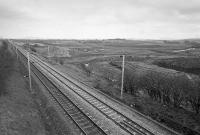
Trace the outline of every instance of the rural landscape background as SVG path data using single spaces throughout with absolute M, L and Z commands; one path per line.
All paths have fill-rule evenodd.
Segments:
M 200 81 L 199 77 L 200 69 L 200 40 L 196 39 L 186 40 L 137 40 L 115 39 L 111 39 L 109 40 L 27 40 L 15 40 L 18 45 L 28 49 L 30 44 L 31 51 L 41 57 L 46 61 L 50 62 L 54 66 L 64 72 L 95 88 L 100 90 L 117 99 L 120 100 L 121 72 L 122 59 L 121 55 L 125 53 L 125 67 L 124 90 L 125 93 L 122 102 L 127 104 L 148 116 L 177 130 L 186 130 L 183 132 L 189 132 L 190 129 L 198 131 L 200 130 L 199 126 L 200 122 L 199 114 L 200 108 Z M 25 44 L 29 41 L 29 45 Z

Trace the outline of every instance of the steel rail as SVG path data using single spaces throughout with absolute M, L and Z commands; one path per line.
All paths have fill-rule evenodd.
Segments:
M 94 122 L 82 111 L 84 110 L 82 110 L 75 104 L 68 98 L 70 97 L 68 97 L 60 91 L 54 83 L 45 75 L 32 63 L 31 62 L 32 67 L 34 67 L 37 71 L 43 78 L 42 80 L 37 73 L 33 72 L 41 82 L 47 89 L 48 91 L 54 99 L 60 106 L 65 112 L 72 120 L 78 127 L 82 132 L 82 133 L 86 135 L 91 135 L 89 134 L 93 135 L 95 131 L 96 132 L 95 135 L 98 134 L 106 135 L 106 133 Z M 55 97 L 55 93 L 52 92 L 52 89 L 48 88 L 49 86 L 46 85 L 44 81 L 45 78 L 51 85 L 57 89 L 57 92 L 59 92 L 61 96 L 62 95 L 65 99 L 66 100 L 67 98 L 68 102 L 67 105 L 70 106 L 72 105 L 77 108 L 80 113 L 81 111 L 80 115 L 81 114 L 88 120 L 97 128 L 99 132 L 93 130 L 92 132 L 90 131 L 84 131 L 87 129 L 83 129 L 84 127 L 79 124 L 81 124 L 80 121 L 78 122 L 75 120 L 73 119 L 75 118 L 72 113 L 71 115 L 68 110 L 73 111 L 72 109 L 66 110 L 66 108 L 64 108 L 62 104 L 59 100 L 59 99 Z M 24 58 L 26 58 L 27 59 L 23 53 L 21 52 L 20 52 Z M 75 116 L 78 117 L 80 119 L 82 118 L 79 116 Z M 78 114 L 76 111 L 76 115 Z M 89 125 L 85 125 L 83 126 L 87 126 Z
M 102 113 L 108 118 L 114 122 L 115 124 L 119 126 L 127 132 L 131 134 L 135 134 L 137 132 L 138 134 L 147 135 L 153 135 L 153 133 L 152 133 L 146 129 L 135 122 L 131 120 L 125 116 L 114 109 L 103 102 L 80 87 L 76 84 L 75 84 L 70 80 L 55 70 L 50 67 L 51 66 L 45 65 L 49 68 L 52 69 L 50 70 L 47 69 L 42 65 L 46 63 L 44 63 L 41 60 L 34 56 L 35 59 L 39 60 L 43 64 L 37 63 L 41 66 L 51 74 L 55 77 L 66 86 L 70 89 L 71 89 L 78 95 L 87 102 L 98 110 Z M 52 73 L 52 71 L 55 73 L 56 73 L 65 79 L 67 79 L 71 83 L 86 93 L 93 98 L 98 102 L 99 102 L 105 106 L 109 108 L 111 110 L 119 115 L 121 116 L 119 117 L 123 117 L 123 121 L 118 122 L 118 121 L 109 116 L 109 114 L 106 114 L 104 110 L 103 112 L 101 108 L 100 110 L 95 104 L 94 106 L 95 101 L 91 102 L 93 103 L 90 102 L 82 95 L 68 85 L 59 78 Z
M 126 118 L 128 118 L 122 114 L 111 107 L 103 102 L 99 99 L 90 93 L 86 91 L 81 87 L 67 78 L 65 77 L 67 76 L 63 76 L 60 72 L 56 72 L 58 71 L 56 70 L 48 65 L 49 64 L 44 63 L 43 61 L 36 57 L 39 61 L 47 66 L 52 70 L 54 70 L 54 72 L 55 72 L 70 82 L 74 84 L 72 85 L 78 86 L 76 87 L 80 88 L 85 92 L 94 98 L 98 100 L 102 103 L 104 104 L 119 114 L 120 114 Z M 142 114 L 134 110 L 134 112 L 139 113 L 139 115 L 149 120 L 150 121 L 151 121 L 160 126 L 166 130 L 173 134 L 180 134 L 178 133 L 177 133 L 174 131 L 162 125 L 161 125 L 157 122 L 151 119 L 146 117 Z M 125 104 L 123 104 L 115 99 L 111 98 L 113 101 L 117 101 L 116 102 L 121 104 L 123 105 Z M 107 97 L 111 97 L 101 92 L 100 93 Z M 125 123 L 126 125 L 130 126 L 129 122 L 124 121 L 126 122 Z M 79 82 L 86 86 L 89 87 L 83 83 L 83 82 Z M 96 109 L 97 107 L 93 105 Z M 126 106 L 130 108 L 130 107 L 126 105 L 124 106 Z M 86 100 L 85 97 L 84 100 Z M 142 125 L 141 128 L 143 128 Z M 149 134 L 154 134 L 152 133 L 151 133 Z M 138 125 L 140 126 L 139 123 Z

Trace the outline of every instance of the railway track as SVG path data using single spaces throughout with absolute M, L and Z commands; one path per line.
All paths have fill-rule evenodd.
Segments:
M 86 115 L 84 109 L 79 106 L 79 104 L 75 103 L 70 100 L 70 97 L 68 97 L 60 91 L 54 83 L 47 77 L 32 63 L 31 64 L 31 65 L 33 72 L 41 82 L 46 88 L 48 92 L 52 97 L 54 101 L 58 103 L 61 108 L 62 108 L 66 115 L 68 115 L 71 119 L 76 125 L 80 131 L 81 133 L 81 135 L 107 135 L 107 133 L 102 129 L 96 123 L 91 120 L 91 118 Z
M 95 108 L 113 122 L 128 133 L 134 135 L 149 135 L 160 134 L 156 132 L 152 132 L 133 121 L 110 106 L 103 102 L 92 94 L 65 76 L 60 72 L 50 66 L 46 63 L 41 60 L 37 57 L 33 55 L 31 55 L 33 61 L 36 63 L 43 69 L 49 73 L 71 90 L 78 96 L 84 100 Z M 54 92 L 50 94 L 53 96 L 57 95 L 57 98 L 55 97 L 58 102 L 63 106 L 66 104 L 68 104 L 66 100 L 70 98 L 65 95 L 57 88 L 52 91 Z M 68 102 L 75 105 L 77 109 L 73 112 L 77 112 L 77 110 L 79 110 L 81 114 L 85 116 L 84 114 L 79 107 L 78 104 L 74 104 L 70 99 Z M 45 76 L 41 81 L 46 79 L 49 79 L 44 75 L 44 74 L 40 76 Z M 177 134 L 171 131 L 169 131 L 172 133 L 170 134 Z M 31 65 L 35 68 L 38 68 L 34 65 Z M 37 69 L 39 73 L 37 74 L 41 74 L 38 69 Z M 25 51 L 20 49 L 19 49 L 20 51 Z M 23 56 L 24 55 L 27 53 L 24 54 L 21 52 Z M 56 87 L 56 86 L 52 83 L 53 86 Z M 72 118 L 73 120 L 77 118 Z M 69 105 L 70 106 L 71 106 L 70 103 Z
M 88 92 L 80 87 L 76 84 L 75 84 L 70 80 L 54 69 L 49 66 L 45 63 L 36 57 L 34 55 L 33 57 L 42 63 L 44 64 L 40 64 L 39 62 L 40 66 L 41 66 L 54 76 L 60 81 L 64 83 L 65 85 L 71 89 L 80 97 L 86 101 L 90 104 L 95 108 L 105 115 L 105 116 L 111 120 L 116 124 L 125 130 L 129 133 L 132 134 L 149 135 L 153 135 L 153 133 L 152 133 L 138 124 L 131 120 L 127 118 L 127 117 L 113 109 L 113 108 L 100 101 L 99 99 Z M 69 83 L 65 84 L 67 83 L 63 80 L 67 80 Z M 57 76 L 61 76 L 62 78 L 62 79 L 58 77 Z
M 152 135 L 154 134 L 150 132 L 142 127 L 136 123 L 130 120 L 122 114 L 121 114 L 109 106 L 102 102 L 97 98 L 86 91 L 82 89 L 79 86 L 79 88 L 73 84 L 72 83 L 74 82 L 67 83 L 63 81 L 65 80 L 62 80 L 67 78 L 64 78 L 62 79 L 56 75 L 60 75 L 56 72 L 58 71 L 52 71 L 44 67 L 42 64 L 38 63 L 39 65 L 53 76 L 59 80 L 61 82 L 67 87 L 72 90 L 81 98 L 91 105 L 103 114 L 108 118 L 111 120 L 117 125 L 123 129 L 130 134 L 135 135 Z M 67 81 L 69 81 L 68 79 Z

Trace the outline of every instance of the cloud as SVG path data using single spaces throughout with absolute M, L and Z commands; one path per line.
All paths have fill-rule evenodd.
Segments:
M 177 11 L 181 14 L 190 15 L 194 15 L 198 14 L 199 16 L 200 12 L 200 6 L 198 7 L 193 7 L 180 9 Z
M 148 37 L 166 37 L 173 36 L 171 37 L 192 36 L 199 35 L 200 11 L 200 0 L 127 0 L 8 0 L 0 0 L 0 34 L 5 34 L 13 36 L 16 35 L 19 37 L 25 35 L 32 37 L 37 36 L 43 37 L 44 35 L 50 37 L 58 36 L 62 37 L 79 38 L 83 37 L 90 38 L 95 38 L 102 37 L 106 38 L 125 37 L 131 38 L 138 37 L 144 38 Z
M 13 9 L 10 9 L 7 7 L 0 5 L 0 18 L 3 19 L 19 19 L 17 18 L 21 19 L 19 18 L 24 18 L 25 15 L 23 13 Z
M 9 2 L 4 2 L 0 1 L 0 20 L 3 21 L 1 20 L 20 21 L 39 21 L 42 17 L 38 15 L 35 11 L 31 9 L 31 6 L 27 6 L 29 5 L 27 3 L 23 5 L 24 4 L 20 5 L 20 2 L 18 0 L 10 0 L 14 2 L 13 3 Z M 18 1 L 18 3 L 16 2 Z
M 189 0 L 147 0 L 133 0 L 132 3 L 133 6 L 144 8 L 142 9 L 147 10 L 148 13 L 146 17 L 151 20 L 158 21 L 156 22 L 160 21 L 177 22 L 183 22 L 183 21 L 187 23 L 190 22 L 192 23 L 199 22 L 200 10 L 200 1 L 198 0 L 193 0 L 187 1 Z M 145 21 L 145 18 L 144 19 Z

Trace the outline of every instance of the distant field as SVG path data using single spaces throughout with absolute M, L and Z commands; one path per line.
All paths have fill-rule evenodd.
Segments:
M 165 103 L 170 97 L 171 102 L 174 102 L 173 95 L 178 93 L 177 97 L 180 97 L 180 102 L 182 102 L 181 98 L 188 98 L 187 95 L 191 95 L 195 100 L 196 98 L 194 92 L 183 87 L 187 87 L 183 84 L 190 80 L 195 81 L 199 81 L 200 67 L 199 63 L 200 51 L 200 40 L 190 40 L 164 41 L 160 40 L 156 41 L 152 40 L 142 40 L 144 41 L 136 40 L 112 39 L 109 40 L 27 40 L 29 41 L 21 40 L 16 40 L 17 43 L 27 49 L 30 47 L 33 52 L 42 56 L 51 63 L 59 68 L 63 71 L 74 76 L 84 82 L 116 98 L 119 98 L 120 94 L 121 76 L 121 72 L 122 54 L 126 55 L 125 62 L 125 95 L 124 102 L 130 105 L 134 105 L 135 108 L 145 114 L 150 116 L 158 121 L 162 120 L 168 126 L 175 124 L 179 127 L 183 121 L 188 121 L 190 122 L 185 122 L 187 127 L 200 131 L 200 120 L 199 115 L 195 115 L 191 107 L 186 105 L 187 100 L 177 106 L 183 106 L 184 112 L 182 109 L 172 108 L 173 104 L 167 108 L 166 108 L 161 101 L 161 97 L 154 97 L 158 99 L 150 98 L 153 95 L 149 95 L 144 91 L 139 87 L 135 83 L 142 83 L 147 81 L 138 82 L 138 80 L 150 78 L 154 82 L 153 87 L 157 86 L 159 92 L 160 89 L 166 90 L 168 87 L 171 91 L 160 91 L 165 92 L 162 98 L 168 94 L 168 99 L 165 98 Z M 173 92 L 168 86 L 170 82 L 173 89 L 180 90 Z M 190 133 L 190 129 L 186 132 Z M 29 45 L 25 44 L 28 41 Z M 179 77 L 179 80 L 174 79 Z M 179 86 L 172 86 L 176 84 Z M 164 81 L 162 83 L 158 81 Z M 181 81 L 176 83 L 175 81 Z M 183 91 L 182 89 L 187 89 Z M 163 83 L 163 85 L 159 86 Z
M 190 71 L 195 69 L 195 73 L 199 72 L 199 62 L 198 58 L 200 57 L 200 40 L 179 40 L 175 41 L 157 40 L 136 40 L 114 39 L 108 40 L 28 40 L 29 43 L 33 51 L 43 56 L 44 57 L 48 57 L 54 61 L 59 62 L 63 65 L 68 64 L 87 64 L 95 66 L 96 63 L 100 68 L 103 62 L 107 63 L 112 62 L 119 62 L 122 60 L 121 55 L 124 54 L 126 55 L 126 61 L 133 62 L 141 62 L 146 64 L 145 66 L 157 65 L 165 68 L 169 68 L 174 69 L 180 71 Z M 27 48 L 25 40 L 17 40 L 17 42 Z M 159 70 L 158 67 L 153 70 Z M 91 67 L 92 70 L 95 67 Z

